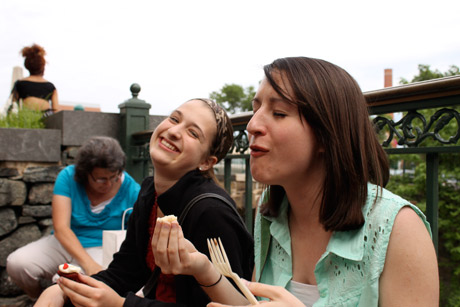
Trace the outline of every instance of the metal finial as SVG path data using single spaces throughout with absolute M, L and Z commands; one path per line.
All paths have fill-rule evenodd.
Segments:
M 140 85 L 136 83 L 133 83 L 130 88 L 131 93 L 133 98 L 137 98 L 138 95 L 141 89 Z

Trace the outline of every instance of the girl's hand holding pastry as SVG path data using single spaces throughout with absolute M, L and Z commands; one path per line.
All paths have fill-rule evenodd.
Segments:
M 181 228 L 177 221 L 167 222 L 160 219 L 157 222 L 152 239 L 152 249 L 155 260 L 155 264 L 161 268 L 164 274 L 185 275 L 192 275 L 196 277 L 199 282 L 200 278 L 196 275 L 203 275 L 212 268 L 212 265 L 208 259 L 207 256 L 197 251 L 191 242 L 185 239 Z

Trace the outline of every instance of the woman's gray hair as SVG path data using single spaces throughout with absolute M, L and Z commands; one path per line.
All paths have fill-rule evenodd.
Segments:
M 116 139 L 109 137 L 97 136 L 86 140 L 77 152 L 75 166 L 75 175 L 74 177 L 77 182 L 81 184 L 86 184 L 88 180 L 88 175 L 92 172 L 94 168 L 101 168 L 106 169 L 112 172 L 122 172 L 126 165 L 126 156 L 119 143 Z

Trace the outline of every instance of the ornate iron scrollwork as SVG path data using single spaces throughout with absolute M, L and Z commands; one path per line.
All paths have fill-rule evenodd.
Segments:
M 377 133 L 381 132 L 387 125 L 388 129 L 387 139 L 381 145 L 387 148 L 394 138 L 396 136 L 398 145 L 406 145 L 410 147 L 416 147 L 424 140 L 429 137 L 443 144 L 456 144 L 460 137 L 460 114 L 454 109 L 443 108 L 435 112 L 430 118 L 429 123 L 421 113 L 414 111 L 409 111 L 402 119 L 395 123 L 393 120 L 380 116 L 373 119 L 373 120 Z M 457 123 L 457 129 L 455 134 L 451 136 L 446 140 L 439 134 L 453 118 Z M 422 123 L 422 128 L 413 125 L 414 120 L 418 120 Z
M 245 153 L 249 147 L 249 139 L 246 130 L 238 130 L 238 135 L 234 138 L 234 142 L 229 152 L 231 153 L 233 152 L 241 154 Z
M 136 146 L 132 146 L 133 148 L 133 155 L 132 157 L 136 160 L 150 160 L 149 143 L 144 143 L 146 144 L 141 144 Z

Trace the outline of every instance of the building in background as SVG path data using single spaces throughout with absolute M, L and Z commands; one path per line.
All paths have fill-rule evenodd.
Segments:
M 100 108 L 99 106 L 95 104 L 83 103 L 77 103 L 71 102 L 59 101 L 59 103 L 57 109 L 55 112 L 66 110 L 80 110 L 90 112 L 101 112 Z
M 392 87 L 393 85 L 393 80 L 392 69 L 385 69 L 384 72 L 384 88 Z M 403 114 L 399 112 L 395 113 L 392 113 L 391 116 L 394 122 L 401 120 Z M 395 141 L 393 145 L 391 146 L 396 147 L 397 147 L 396 139 Z
M 385 69 L 384 72 L 384 86 L 385 88 L 394 86 L 393 85 L 392 82 L 393 81 L 392 74 L 392 69 Z

